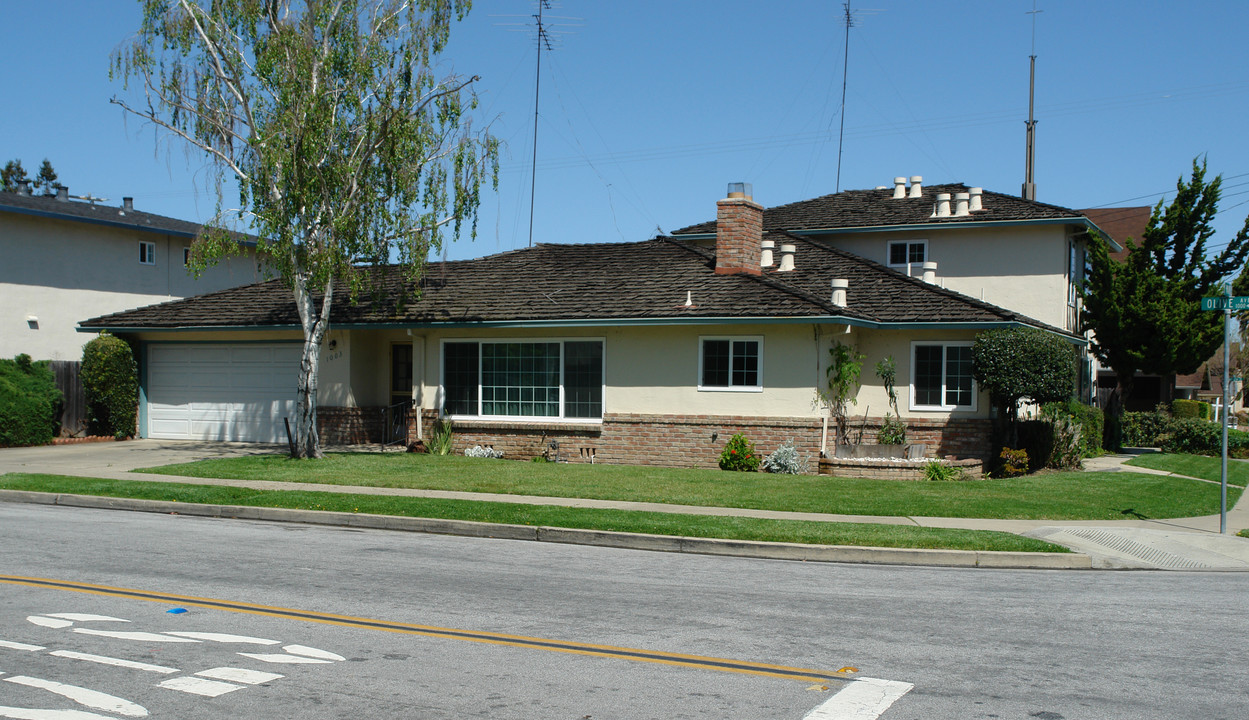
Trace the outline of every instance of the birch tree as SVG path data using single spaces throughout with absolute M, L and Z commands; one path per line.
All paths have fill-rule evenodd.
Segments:
M 437 69 L 453 23 L 469 12 L 468 0 L 142 0 L 143 20 L 137 34 L 111 57 L 110 77 L 123 82 L 128 95 L 111 101 L 202 151 L 210 161 L 218 197 L 217 218 L 192 246 L 192 265 L 197 271 L 240 249 L 234 235 L 223 230 L 232 216 L 258 235 L 257 252 L 267 272 L 282 278 L 292 290 L 303 331 L 295 457 L 321 457 L 316 419 L 319 350 L 329 326 L 335 288 L 350 288 L 352 301 L 369 289 L 372 268 L 396 258 L 412 288 L 431 251 L 466 229 L 474 237 L 482 183 L 498 184 L 498 142 L 486 129 L 474 129 L 469 113 L 476 107 L 475 77 L 439 76 Z M 227 209 L 224 196 L 232 178 L 239 189 L 239 208 Z

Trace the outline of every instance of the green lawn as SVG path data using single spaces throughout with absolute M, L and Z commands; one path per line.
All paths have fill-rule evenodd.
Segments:
M 1191 477 L 1197 477 L 1217 482 L 1221 481 L 1221 458 L 1195 455 L 1151 453 L 1138 456 L 1127 462 L 1126 465 L 1161 470 Z M 1244 487 L 1249 480 L 1249 462 L 1228 459 L 1228 484 Z
M 283 455 L 240 457 L 150 468 L 145 471 L 184 476 L 305 482 L 374 487 L 412 488 L 601 499 L 842 514 L 1062 520 L 1189 517 L 1219 512 L 1219 487 L 1198 481 L 1134 473 L 1043 473 L 1022 478 L 950 482 L 910 482 L 633 466 L 531 463 L 446 456 L 360 453 L 332 454 L 319 461 L 295 461 Z M 1228 501 L 1234 503 L 1241 490 L 1231 489 Z
M 264 491 L 244 488 L 157 482 L 142 482 L 17 473 L 0 476 L 0 488 L 34 491 L 225 505 L 276 507 L 461 520 L 522 525 L 579 528 L 679 536 L 834 545 L 1032 552 L 1069 552 L 1066 548 L 1009 533 L 891 525 L 789 521 L 645 512 L 567 508 L 555 506 L 363 495 L 294 490 Z

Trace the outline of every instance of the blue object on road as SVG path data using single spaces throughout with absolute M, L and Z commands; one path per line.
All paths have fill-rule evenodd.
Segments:
M 188 610 L 184 608 L 174 608 L 167 611 L 168 614 L 183 614 L 188 612 Z

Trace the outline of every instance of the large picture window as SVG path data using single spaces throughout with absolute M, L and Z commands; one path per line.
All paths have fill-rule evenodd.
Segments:
M 699 385 L 699 390 L 760 390 L 762 386 L 761 351 L 762 342 L 760 338 L 701 338 Z
M 524 419 L 601 419 L 603 410 L 603 342 L 599 340 L 579 341 L 453 341 L 443 343 L 443 370 L 444 408 L 452 416 L 502 417 Z
M 912 348 L 911 410 L 955 410 L 972 411 L 976 409 L 977 390 L 972 376 L 971 347 L 969 343 L 948 344 L 932 343 L 913 343 Z

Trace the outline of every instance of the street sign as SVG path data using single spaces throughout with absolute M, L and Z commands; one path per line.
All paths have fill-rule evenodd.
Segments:
M 1201 310 L 1227 310 L 1229 309 L 1234 311 L 1249 310 L 1249 296 L 1221 296 L 1217 297 L 1205 297 L 1201 299 Z

